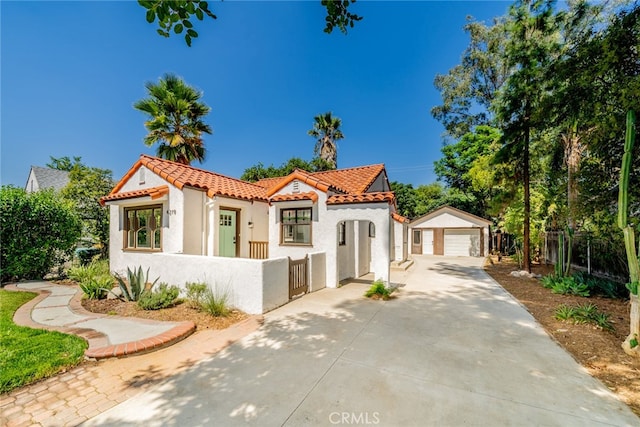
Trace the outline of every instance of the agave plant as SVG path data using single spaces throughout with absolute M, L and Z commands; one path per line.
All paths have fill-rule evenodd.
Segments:
M 115 275 L 122 293 L 122 295 L 126 301 L 138 301 L 141 295 L 147 291 L 148 276 L 150 268 L 147 269 L 146 275 L 145 275 L 141 266 L 136 269 L 132 270 L 127 266 L 127 278 L 126 282 L 119 274 Z M 160 278 L 158 276 L 151 284 L 148 289 L 150 291 Z

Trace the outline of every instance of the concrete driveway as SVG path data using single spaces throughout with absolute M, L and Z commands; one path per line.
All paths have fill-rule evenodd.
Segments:
M 457 426 L 462 425 L 542 425 L 575 426 L 595 425 L 638 426 L 640 420 L 604 386 L 593 378 L 553 341 L 526 311 L 481 270 L 481 259 L 434 257 L 419 257 L 410 271 L 397 274 L 393 279 L 404 284 L 395 300 L 385 302 L 362 299 L 367 284 L 353 283 L 338 289 L 326 289 L 303 297 L 266 315 L 263 327 L 215 356 L 88 421 L 88 426 L 123 425 L 165 426 L 228 425 L 290 426 L 321 425 Z

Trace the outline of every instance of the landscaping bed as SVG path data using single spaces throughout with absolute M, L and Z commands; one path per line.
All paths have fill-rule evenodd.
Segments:
M 629 333 L 629 301 L 596 296 L 584 297 L 556 294 L 543 287 L 539 279 L 510 276 L 511 271 L 519 270 L 517 264 L 508 258 L 504 258 L 499 262 L 497 257 L 490 257 L 484 269 L 504 288 L 523 304 L 533 316 L 578 362 L 616 394 L 638 415 L 640 415 L 640 360 L 632 358 L 622 350 L 621 344 Z M 599 311 L 609 314 L 611 322 L 615 329 L 611 331 L 604 330 L 590 323 L 576 324 L 570 321 L 560 321 L 555 318 L 555 310 L 562 304 L 573 306 L 581 305 L 591 303 L 597 306 Z M 543 275 L 553 273 L 553 266 L 534 264 L 531 272 Z
M 190 306 L 185 302 L 181 302 L 171 307 L 155 310 L 145 310 L 139 307 L 136 302 L 127 302 L 116 299 L 109 300 L 105 299 L 99 300 L 82 299 L 82 306 L 88 311 L 96 313 L 133 317 L 165 321 L 174 321 L 176 322 L 189 320 L 194 322 L 198 330 L 209 329 L 224 329 L 232 325 L 249 317 L 246 313 L 236 310 L 231 310 L 228 316 L 221 316 L 215 317 L 205 312 L 200 311 Z

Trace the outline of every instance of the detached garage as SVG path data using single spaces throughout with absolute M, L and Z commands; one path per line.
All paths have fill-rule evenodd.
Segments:
M 444 206 L 414 220 L 409 223 L 411 242 L 411 254 L 417 254 L 455 256 L 486 256 L 488 252 L 490 221 L 449 206 Z

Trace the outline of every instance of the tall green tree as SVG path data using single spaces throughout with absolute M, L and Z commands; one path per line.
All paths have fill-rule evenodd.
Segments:
M 531 272 L 530 239 L 531 209 L 530 184 L 530 154 L 532 133 L 541 128 L 543 122 L 539 102 L 546 90 L 545 73 L 553 58 L 553 53 L 558 50 L 558 30 L 553 9 L 554 1 L 548 0 L 520 0 L 510 7 L 509 13 L 510 19 L 508 24 L 509 38 L 506 44 L 507 64 L 513 71 L 501 89 L 498 98 L 494 103 L 498 119 L 503 131 L 503 146 L 498 154 L 497 160 L 501 162 L 514 163 L 518 165 L 516 178 L 522 184 L 523 202 L 523 269 Z
M 474 130 L 463 135 L 457 143 L 444 145 L 441 150 L 443 157 L 434 163 L 434 170 L 439 179 L 445 182 L 449 188 L 456 189 L 471 199 L 476 201 L 474 211 L 479 216 L 486 217 L 488 212 L 491 199 L 495 192 L 495 184 L 489 175 L 494 167 L 488 167 L 489 160 L 493 155 L 502 135 L 498 129 L 484 125 L 477 125 Z
M 315 155 L 327 162 L 334 170 L 337 166 L 337 141 L 345 137 L 340 129 L 341 123 L 341 119 L 332 115 L 331 111 L 314 117 L 314 123 L 312 129 L 308 130 L 308 134 L 317 140 L 314 151 Z
M 431 108 L 431 115 L 443 124 L 449 136 L 457 139 L 470 132 L 478 125 L 490 125 L 493 121 L 493 114 L 490 108 L 500 89 L 506 80 L 510 72 L 505 53 L 506 41 L 509 37 L 505 18 L 497 18 L 490 27 L 481 22 L 470 20 L 464 27 L 470 38 L 469 44 L 462 56 L 461 63 L 450 69 L 447 74 L 437 74 L 434 81 L 434 85 L 440 92 L 442 99 L 442 104 Z
M 170 37 L 172 32 L 178 35 L 184 34 L 186 45 L 191 46 L 193 40 L 200 34 L 195 30 L 193 22 L 196 19 L 202 21 L 206 17 L 216 20 L 217 16 L 209 9 L 209 2 L 202 0 L 185 0 L 181 1 L 171 0 L 138 0 L 139 4 L 146 10 L 146 21 L 151 24 L 157 21 L 157 33 L 164 37 Z M 321 4 L 326 10 L 325 25 L 324 32 L 331 34 L 334 28 L 338 28 L 343 34 L 347 34 L 349 28 L 353 28 L 355 22 L 360 21 L 362 17 L 350 12 L 348 7 L 357 1 L 355 0 L 321 0 Z
M 150 96 L 135 103 L 134 108 L 148 115 L 150 119 L 145 122 L 145 126 L 149 132 L 143 140 L 148 147 L 158 143 L 157 156 L 188 165 L 195 160 L 201 162 L 205 159 L 206 152 L 202 137 L 203 133 L 211 134 L 213 129 L 202 120 L 210 111 L 210 107 L 201 101 L 202 93 L 187 84 L 180 78 L 172 74 L 165 74 L 158 83 L 148 82 L 145 86 Z
M 70 158 L 65 156 L 60 158 L 50 157 L 51 161 L 46 166 L 56 169 L 69 171 L 69 182 L 66 187 L 62 189 L 60 193 L 62 197 L 70 202 L 82 224 L 82 238 L 86 239 L 99 246 L 103 255 L 108 255 L 109 233 L 109 209 L 100 205 L 99 201 L 100 197 L 107 195 L 115 185 L 111 170 L 95 167 L 90 167 L 82 163 L 81 157 Z
M 318 172 L 333 169 L 326 161 L 316 157 L 309 162 L 297 157 L 293 157 L 278 167 L 271 165 L 266 167 L 260 162 L 244 170 L 243 174 L 241 175 L 240 179 L 251 182 L 255 182 L 262 179 L 266 178 L 283 177 L 290 174 L 296 169 L 303 170 L 309 172 Z

